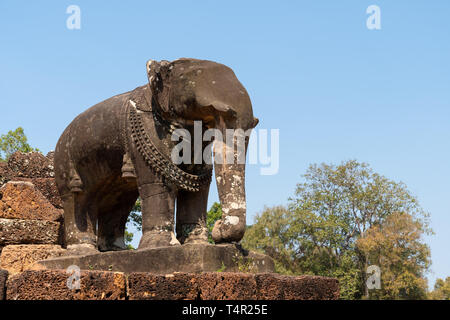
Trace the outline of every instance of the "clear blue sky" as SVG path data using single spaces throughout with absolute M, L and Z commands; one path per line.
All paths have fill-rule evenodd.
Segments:
M 183 56 L 214 60 L 231 66 L 252 97 L 255 115 L 260 119 L 259 128 L 280 129 L 280 172 L 273 176 L 260 176 L 258 166 L 250 166 L 247 175 L 248 207 L 249 222 L 267 205 L 285 204 L 310 163 L 330 162 L 335 163 L 350 159 L 368 162 L 374 170 L 396 181 L 403 181 L 431 215 L 435 236 L 426 239 L 432 249 L 433 272 L 429 277 L 432 285 L 436 277 L 450 276 L 450 217 L 449 213 L 450 179 L 450 1 L 316 0 L 312 1 L 35 1 L 1 0 L 0 5 L 0 108 L 0 134 L 22 125 L 32 145 L 46 152 L 53 149 L 60 134 L 75 116 L 94 104 L 116 94 L 130 90 L 146 82 L 145 62 L 150 58 L 172 60 Z M 366 28 L 366 9 L 371 3 L 381 7 L 381 30 L 371 31 Z M 81 7 L 81 30 L 67 30 L 66 25 L 66 9 L 71 3 Z M 211 202 L 217 200 L 215 185 L 211 191 Z

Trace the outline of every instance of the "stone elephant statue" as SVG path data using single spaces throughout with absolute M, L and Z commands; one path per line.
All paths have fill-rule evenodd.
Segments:
M 142 213 L 142 237 L 138 249 L 178 245 L 185 243 L 207 243 L 208 234 L 206 224 L 207 201 L 213 166 L 204 159 L 200 162 L 175 164 L 171 156 L 176 143 L 173 138 L 174 131 L 181 129 L 194 134 L 195 121 L 201 121 L 202 129 L 215 129 L 224 134 L 229 129 L 241 129 L 247 132 L 256 126 L 258 121 L 253 115 L 252 106 L 248 93 L 229 67 L 211 61 L 184 58 L 173 61 L 147 61 L 148 83 L 131 91 L 112 97 L 92 107 L 75 118 L 62 134 L 55 149 L 54 161 L 56 184 L 63 200 L 65 223 L 65 241 L 68 249 L 78 254 L 125 249 L 124 232 L 127 218 L 137 198 L 141 197 Z M 215 175 L 224 216 L 215 224 L 212 235 L 215 243 L 239 241 L 244 235 L 246 223 L 245 170 L 245 155 L 243 163 L 214 161 Z M 236 159 L 238 150 L 224 143 L 214 143 L 213 154 L 231 152 Z M 204 155 L 211 155 L 211 148 L 205 148 Z M 247 134 L 244 146 L 249 145 Z M 175 204 L 177 209 L 175 222 Z M 207 143 L 202 141 L 202 148 Z

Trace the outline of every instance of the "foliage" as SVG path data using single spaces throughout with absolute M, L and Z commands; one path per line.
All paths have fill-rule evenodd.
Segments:
M 208 242 L 212 244 L 214 243 L 213 239 L 212 238 L 212 230 L 216 221 L 220 219 L 222 216 L 222 209 L 220 204 L 216 202 L 215 202 L 207 213 L 207 218 L 206 223 L 208 230 Z
M 382 224 L 388 217 L 396 212 L 407 212 L 420 227 L 420 231 L 427 234 L 431 232 L 428 226 L 428 215 L 409 192 L 404 184 L 394 182 L 374 172 L 365 164 L 350 160 L 338 166 L 324 164 L 320 165 L 311 165 L 303 177 L 304 181 L 298 184 L 295 194 L 286 207 L 265 208 L 263 212 L 256 217 L 256 222 L 245 234 L 242 244 L 248 249 L 262 251 L 274 258 L 277 271 L 284 274 L 310 274 L 335 277 L 339 279 L 342 299 L 357 299 L 369 294 L 365 285 L 367 268 L 369 264 L 369 252 L 362 251 L 356 244 L 357 240 L 363 237 L 373 227 Z M 414 292 L 406 288 L 417 288 L 419 284 L 410 284 L 423 274 L 416 273 L 417 277 L 403 280 L 405 290 L 416 297 Z M 425 272 L 429 265 L 424 262 L 419 269 Z M 402 260 L 397 260 L 394 267 L 401 268 Z M 428 261 L 429 256 L 425 257 L 425 251 L 421 251 L 423 261 Z M 423 246 L 415 249 L 425 250 Z M 410 241 L 407 237 L 402 241 Z M 415 238 L 416 244 L 421 242 Z M 408 247 L 411 243 L 405 243 Z
M 445 280 L 441 279 L 437 279 L 435 284 L 434 289 L 429 295 L 429 298 L 435 300 L 450 300 L 450 277 L 447 277 Z
M 424 274 L 428 269 L 431 263 L 430 258 L 430 250 L 428 246 L 422 242 L 422 236 L 425 231 L 423 225 L 409 214 L 405 213 L 395 212 L 387 217 L 382 224 L 374 226 L 365 233 L 364 236 L 357 240 L 357 247 L 366 257 L 369 265 L 378 265 L 381 269 L 381 280 L 382 286 L 381 290 L 371 290 L 369 293 L 369 298 L 374 299 L 425 299 L 427 286 Z
M 141 205 L 141 200 L 142 199 L 138 198 L 127 220 L 127 223 L 131 223 L 136 227 L 138 231 L 142 231 L 142 217 L 141 210 L 142 212 Z
M 233 260 L 236 265 L 238 269 L 238 272 L 245 273 L 253 273 L 257 272 L 257 270 L 254 259 L 246 257 L 240 256 L 236 257 Z
M 10 131 L 6 134 L 2 134 L 0 138 L 0 161 L 7 161 L 10 156 L 15 152 L 19 151 L 25 153 L 35 151 L 40 151 L 37 149 L 32 147 L 28 144 L 28 140 L 26 136 L 22 127 L 18 127 L 15 131 Z
M 142 231 L 142 220 L 141 207 L 141 203 L 140 198 L 138 198 L 130 214 L 127 219 L 127 224 L 131 223 L 135 226 L 138 231 Z M 130 232 L 129 232 L 126 227 L 125 234 L 125 245 L 126 243 L 128 249 L 136 249 L 131 245 L 132 239 L 133 241 L 134 234 Z
M 221 267 L 215 272 L 225 272 L 226 268 L 225 264 L 224 264 L 222 260 Z
M 295 237 L 291 232 L 290 223 L 291 216 L 289 211 L 281 206 L 271 208 L 265 208 L 261 215 L 255 216 L 255 224 L 248 228 L 241 243 L 243 247 L 269 254 L 274 259 L 276 271 L 283 274 L 294 274 L 298 270 L 295 259 L 293 259 L 294 253 L 291 244 Z
M 131 245 L 132 239 L 133 241 L 134 234 L 126 230 L 125 231 L 124 237 L 125 243 L 126 245 L 128 250 L 132 250 L 136 249 Z

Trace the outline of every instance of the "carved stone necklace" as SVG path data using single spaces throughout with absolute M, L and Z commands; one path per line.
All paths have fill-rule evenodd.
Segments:
M 140 112 L 138 112 L 135 105 L 129 105 L 128 117 L 131 131 L 131 136 L 138 151 L 145 160 L 146 164 L 158 175 L 164 180 L 177 186 L 177 187 L 188 191 L 195 192 L 199 191 L 201 187 L 210 183 L 212 174 L 212 166 L 207 166 L 203 168 L 203 172 L 197 175 L 186 172 L 181 169 L 176 165 L 167 157 L 158 150 L 151 140 L 145 129 Z M 152 110 L 155 122 L 157 121 L 162 125 L 169 125 L 164 121 Z M 169 132 L 173 132 L 174 128 L 170 124 Z M 128 104 L 132 104 L 130 100 Z

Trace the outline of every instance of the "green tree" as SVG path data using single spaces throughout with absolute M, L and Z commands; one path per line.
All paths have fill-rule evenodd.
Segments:
M 133 239 L 134 235 L 131 231 L 130 233 L 126 228 L 124 235 L 125 244 L 126 244 L 128 250 L 133 250 L 135 249 L 132 245 L 131 243 Z
M 22 127 L 18 127 L 15 131 L 10 131 L 6 134 L 2 134 L 0 138 L 0 161 L 7 161 L 10 156 L 15 152 L 19 151 L 22 152 L 30 152 L 35 151 L 39 152 L 39 150 L 30 146 L 28 142 L 27 138 Z
M 348 252 L 338 255 L 333 252 L 333 243 L 337 243 L 332 223 L 314 215 L 310 212 L 295 210 L 281 206 L 270 208 L 265 208 L 262 213 L 256 216 L 254 225 L 248 228 L 242 241 L 243 248 L 261 252 L 269 255 L 274 259 L 276 272 L 288 275 L 318 275 L 335 277 L 340 280 L 341 299 L 356 299 L 360 294 L 360 272 L 355 263 L 352 253 Z
M 429 294 L 429 299 L 438 300 L 450 300 L 450 277 L 447 277 L 445 280 L 441 279 L 437 279 L 434 286 L 434 290 Z
M 369 298 L 374 299 L 426 299 L 427 295 L 427 282 L 424 276 L 431 263 L 429 247 L 424 243 L 422 238 L 425 231 L 423 225 L 407 213 L 396 212 L 390 215 L 384 220 L 382 224 L 376 225 L 369 229 L 363 236 L 357 240 L 357 249 L 366 256 L 369 264 L 379 266 L 381 270 L 381 290 L 371 290 L 369 293 Z
M 407 212 L 421 225 L 424 233 L 430 233 L 428 226 L 428 215 L 409 192 L 404 184 L 394 182 L 372 171 L 367 164 L 351 160 L 337 166 L 325 164 L 319 165 L 311 165 L 303 177 L 303 182 L 299 183 L 294 196 L 286 207 L 267 208 L 256 218 L 256 222 L 245 235 L 242 243 L 246 248 L 262 251 L 272 256 L 276 262 L 277 271 L 287 274 L 311 274 L 337 277 L 340 281 L 341 297 L 345 299 L 357 299 L 369 294 L 365 285 L 367 268 L 369 264 L 368 252 L 360 251 L 355 242 L 374 226 L 381 224 L 394 212 Z
M 141 202 L 140 198 L 138 198 L 130 214 L 127 219 L 127 224 L 131 224 L 135 226 L 138 231 L 142 231 L 142 225 Z M 129 228 L 126 228 L 125 233 L 125 245 L 126 243 L 128 249 L 136 249 L 130 244 L 133 240 L 134 236 L 134 234 L 127 229 Z
M 141 205 L 141 200 L 142 199 L 138 198 L 127 220 L 127 223 L 131 223 L 136 227 L 138 231 L 142 231 L 142 217 L 141 210 L 142 212 Z

